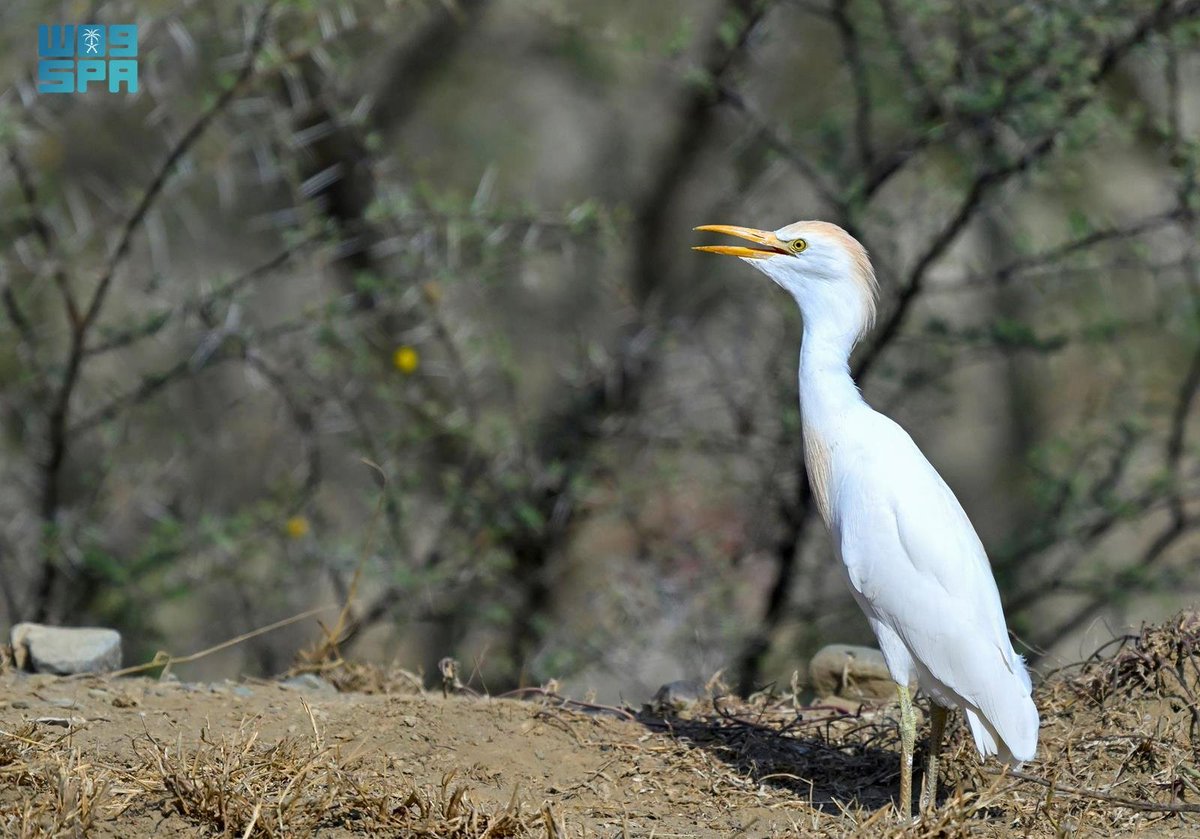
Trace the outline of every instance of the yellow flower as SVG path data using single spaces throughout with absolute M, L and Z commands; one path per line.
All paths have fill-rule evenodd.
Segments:
M 310 529 L 309 521 L 304 516 L 293 516 L 286 521 L 285 530 L 288 537 L 292 539 L 301 539 L 309 533 Z
M 412 346 L 404 345 L 399 347 L 394 351 L 392 359 L 396 369 L 407 375 L 411 374 L 416 371 L 420 363 L 420 357 L 418 351 Z

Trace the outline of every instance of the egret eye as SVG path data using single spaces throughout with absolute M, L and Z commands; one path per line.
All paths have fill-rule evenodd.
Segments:
M 808 246 L 807 241 L 801 238 L 793 241 L 788 246 L 791 252 L 798 254 L 804 251 Z

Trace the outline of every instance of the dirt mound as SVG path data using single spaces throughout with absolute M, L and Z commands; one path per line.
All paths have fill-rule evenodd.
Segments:
M 747 701 L 725 698 L 701 702 L 686 712 L 667 716 L 564 699 L 549 689 L 528 690 L 511 699 L 419 692 L 408 674 L 355 665 L 325 670 L 324 680 L 198 684 L 144 679 L 58 678 L 0 673 L 0 832 L 7 836 L 128 836 L 173 833 L 198 836 L 633 837 L 814 835 L 900 837 L 1118 835 L 1193 835 L 1200 814 L 1197 759 L 1200 618 L 1187 615 L 1118 641 L 1102 655 L 1047 677 L 1037 689 L 1044 722 L 1039 759 L 1013 774 L 979 763 L 961 719 L 950 730 L 938 813 L 911 825 L 898 825 L 890 807 L 899 782 L 895 708 L 847 712 L 844 708 L 796 705 L 792 696 L 763 693 Z M 338 692 L 334 684 L 373 692 Z

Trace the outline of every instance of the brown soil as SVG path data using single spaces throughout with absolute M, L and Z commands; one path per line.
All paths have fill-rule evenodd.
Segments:
M 899 825 L 891 808 L 899 774 L 893 708 L 850 713 L 834 708 L 795 708 L 786 695 L 701 703 L 685 718 L 590 706 L 535 690 L 518 699 L 419 692 L 402 680 L 329 679 L 391 693 L 335 692 L 260 682 L 202 685 L 146 679 L 61 678 L 0 673 L 0 833 L 6 836 L 352 836 L 496 837 L 929 836 L 1196 835 L 1197 753 L 1196 652 L 1200 621 L 1186 616 L 1127 641 L 1117 655 L 1047 679 L 1038 692 L 1044 723 L 1040 757 L 1015 777 L 978 764 L 961 723 L 952 728 L 938 812 L 913 824 Z

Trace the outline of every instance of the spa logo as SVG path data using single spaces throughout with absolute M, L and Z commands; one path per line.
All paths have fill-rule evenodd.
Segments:
M 106 83 L 109 93 L 138 92 L 137 24 L 116 24 L 110 25 L 86 24 L 82 25 L 39 25 L 38 30 L 38 65 L 37 84 L 39 93 L 86 93 L 91 83 Z

